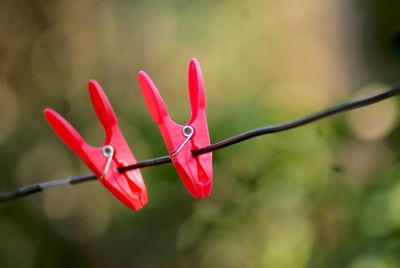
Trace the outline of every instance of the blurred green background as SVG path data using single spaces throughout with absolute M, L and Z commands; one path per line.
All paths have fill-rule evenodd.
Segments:
M 400 2 L 396 0 L 340 1 L 333 0 L 171 1 L 156 1 L 0 0 L 0 191 L 34 183 L 89 172 L 78 157 L 67 149 L 45 122 L 41 111 L 50 106 L 63 114 L 92 145 L 102 146 L 104 135 L 90 104 L 86 86 L 89 79 L 96 79 L 101 83 L 113 106 L 126 138 L 138 160 L 165 155 L 166 150 L 158 130 L 148 113 L 136 81 L 137 71 L 144 70 L 154 79 L 174 119 L 183 124 L 190 117 L 187 90 L 187 62 L 195 56 L 201 64 L 206 87 L 208 120 L 212 142 L 249 129 L 292 119 L 337 103 L 383 89 L 400 79 Z M 373 106 L 283 133 L 260 137 L 214 153 L 214 185 L 212 197 L 195 201 L 186 191 L 171 165 L 142 170 L 149 196 L 149 204 L 141 211 L 133 212 L 121 204 L 97 182 L 56 188 L 16 201 L 0 204 L 0 267 L 143 267 L 320 267 L 385 268 L 400 267 L 400 182 L 399 101 L 395 98 Z

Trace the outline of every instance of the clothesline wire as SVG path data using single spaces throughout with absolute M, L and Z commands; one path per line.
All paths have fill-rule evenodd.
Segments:
M 400 85 L 397 85 L 383 92 L 370 97 L 365 98 L 337 105 L 321 111 L 302 117 L 298 119 L 282 123 L 254 129 L 212 144 L 208 146 L 192 151 L 193 156 L 197 156 L 222 149 L 227 147 L 244 141 L 258 136 L 275 133 L 299 127 L 333 115 L 360 108 L 379 102 L 392 97 L 400 93 Z M 6 192 L 0 192 L 0 202 L 15 199 L 36 193 L 48 188 L 68 184 L 72 185 L 97 179 L 93 173 L 89 173 L 83 175 L 73 176 L 62 179 L 48 181 L 32 185 L 19 188 Z M 169 155 L 140 161 L 132 165 L 119 168 L 117 169 L 121 172 L 125 172 L 130 170 L 139 169 L 170 163 L 171 163 L 171 159 Z

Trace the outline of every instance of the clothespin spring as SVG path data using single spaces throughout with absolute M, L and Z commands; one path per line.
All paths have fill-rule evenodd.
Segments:
M 187 138 L 183 141 L 183 142 L 174 153 L 171 154 L 171 157 L 173 157 L 177 155 L 183 148 L 186 144 L 191 138 L 194 134 L 194 128 L 190 126 L 185 126 L 182 130 L 183 135 Z
M 103 155 L 106 157 L 107 157 L 107 161 L 102 175 L 101 175 L 100 179 L 103 179 L 106 175 L 108 173 L 109 169 L 114 153 L 114 149 L 111 145 L 107 145 L 102 148 Z

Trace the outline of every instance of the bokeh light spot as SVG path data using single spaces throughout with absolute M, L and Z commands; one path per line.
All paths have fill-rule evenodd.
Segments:
M 71 160 L 66 153 L 68 149 L 61 149 L 61 147 L 50 142 L 43 142 L 37 141 L 37 143 L 22 153 L 18 161 L 16 171 L 16 176 L 21 185 L 27 184 L 31 184 L 48 180 L 61 178 L 70 176 L 75 170 L 72 166 Z
M 371 141 L 381 139 L 388 135 L 393 129 L 396 124 L 398 116 L 396 101 L 395 99 L 389 99 L 358 110 L 349 112 L 346 116 L 351 130 L 360 140 Z M 379 83 L 372 83 L 362 88 L 355 96 L 359 98 L 374 94 L 383 89 L 387 88 L 387 86 Z
M 61 188 L 56 188 L 43 192 L 42 197 L 43 201 L 43 205 L 45 212 L 49 219 L 54 220 L 60 220 L 65 219 L 71 216 L 78 208 L 77 195 L 75 189 L 67 189 L 60 187 Z

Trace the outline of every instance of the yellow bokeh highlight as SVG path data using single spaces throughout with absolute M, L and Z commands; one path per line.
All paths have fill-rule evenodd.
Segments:
M 366 141 L 372 141 L 382 139 L 391 133 L 397 122 L 398 118 L 398 108 L 395 99 L 389 99 L 382 102 L 354 111 L 349 112 L 346 116 L 351 130 L 359 139 Z M 371 83 L 359 90 L 355 95 L 357 99 L 376 94 L 381 91 L 387 89 L 387 85 L 376 83 Z

